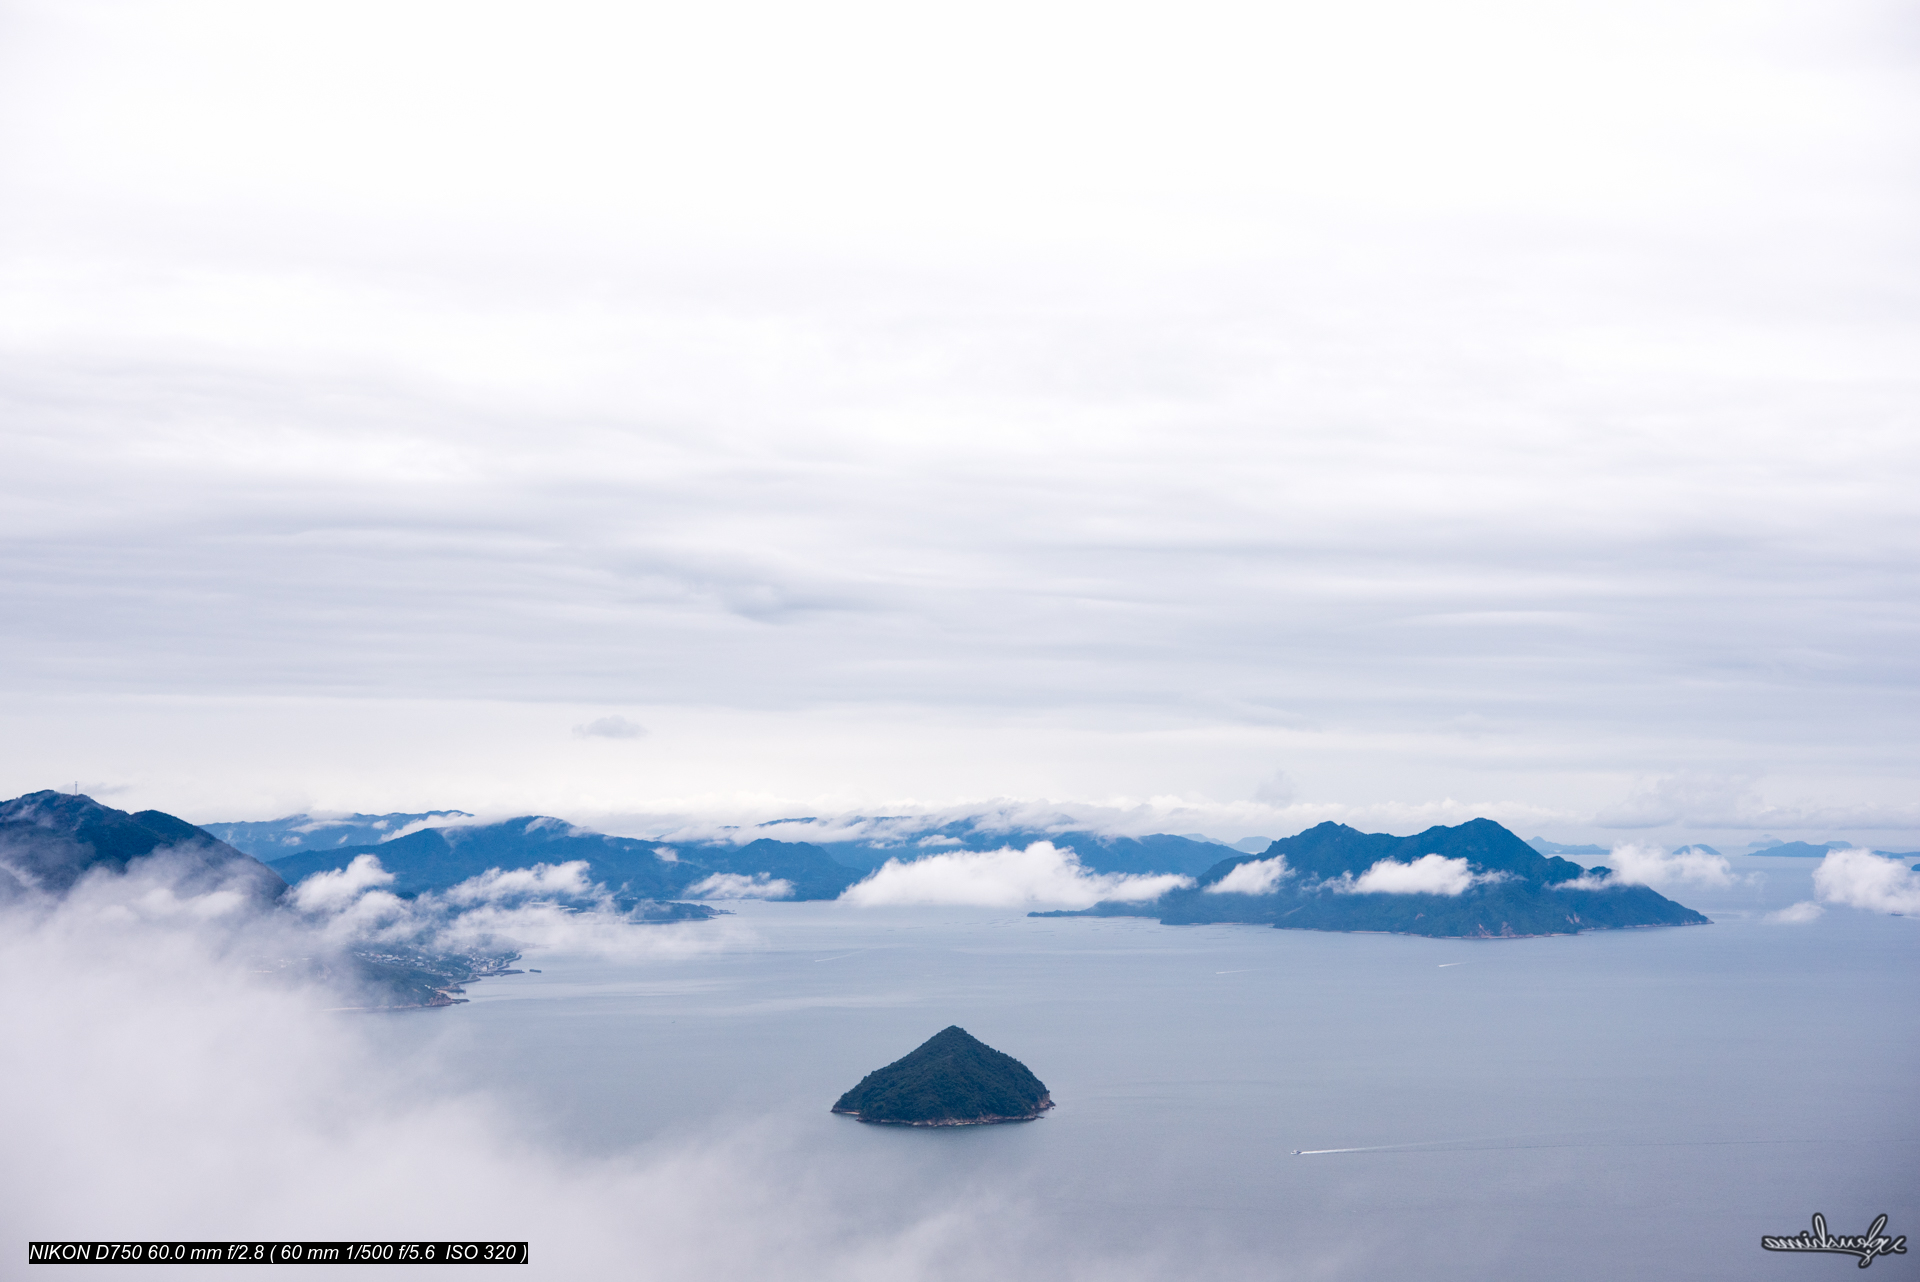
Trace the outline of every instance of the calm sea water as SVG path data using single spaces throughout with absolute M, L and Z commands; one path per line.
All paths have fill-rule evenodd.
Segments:
M 1816 1277 L 1856 1271 L 1847 1256 L 1786 1257 L 1760 1251 L 1760 1235 L 1797 1233 L 1819 1211 L 1836 1232 L 1858 1233 L 1883 1212 L 1891 1233 L 1920 1234 L 1920 922 L 1837 910 L 1807 926 L 1764 925 L 1764 909 L 1803 897 L 1806 869 L 1772 861 L 1765 890 L 1683 895 L 1716 925 L 1520 941 L 1456 942 L 1226 926 L 1164 927 L 1143 919 L 1050 920 L 987 909 L 855 909 L 833 904 L 743 904 L 746 946 L 715 955 L 617 965 L 561 956 L 530 961 L 545 971 L 474 985 L 471 1005 L 429 1020 L 393 1021 L 382 1037 L 432 1041 L 478 1085 L 516 1102 L 559 1144 L 605 1155 L 757 1124 L 800 1139 L 780 1152 L 879 1223 L 922 1212 L 942 1197 L 1011 1196 L 1035 1245 L 1034 1277 L 1050 1257 L 1146 1258 L 1189 1277 Z M 867 1127 L 826 1111 L 862 1075 L 955 1022 L 1031 1066 L 1059 1105 L 1033 1124 L 938 1131 Z M 1881 1273 L 1911 1273 L 1917 1254 L 1876 1261 Z

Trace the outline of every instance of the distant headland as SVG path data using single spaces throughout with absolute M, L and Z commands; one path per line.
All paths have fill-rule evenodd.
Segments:
M 1152 916 L 1166 924 L 1255 923 L 1288 929 L 1409 934 L 1448 938 L 1509 938 L 1572 934 L 1599 929 L 1710 924 L 1708 918 L 1642 885 L 1626 884 L 1605 867 L 1586 868 L 1566 859 L 1542 853 L 1499 824 L 1483 817 L 1453 827 L 1439 826 L 1410 837 L 1364 833 L 1331 821 L 1271 844 L 1262 852 L 1221 859 L 1190 885 L 1145 902 L 1106 902 L 1078 912 L 1033 913 L 1029 916 Z

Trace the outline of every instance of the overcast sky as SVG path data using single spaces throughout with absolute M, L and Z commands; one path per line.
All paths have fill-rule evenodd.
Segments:
M 1911 5 L 1848 3 L 1063 4 L 104 3 L 0 4 L 0 413 L 4 413 L 0 794 L 56 785 L 212 822 L 324 807 L 752 817 L 1024 799 L 1097 805 L 1151 827 L 1279 836 L 1329 816 L 1403 831 L 1480 812 L 1559 838 L 1793 835 L 1918 844 L 1920 318 L 1920 21 Z

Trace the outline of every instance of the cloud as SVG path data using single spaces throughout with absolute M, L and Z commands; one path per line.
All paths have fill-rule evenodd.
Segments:
M 1888 858 L 1860 848 L 1831 851 L 1813 872 L 1813 884 L 1822 901 L 1876 912 L 1920 916 L 1920 876 L 1904 860 Z
M 1407 864 L 1389 858 L 1380 860 L 1349 884 L 1333 883 L 1335 888 L 1352 893 L 1429 894 L 1457 896 L 1472 886 L 1477 881 L 1498 880 L 1497 875 L 1476 877 L 1465 858 L 1445 858 L 1437 854 L 1427 854 Z
M 385 870 L 379 858 L 371 854 L 362 854 L 354 858 L 346 868 L 317 872 L 298 882 L 291 890 L 293 903 L 302 910 L 313 913 L 338 913 L 353 904 L 368 890 L 389 885 L 395 880 L 395 874 Z
M 784 899 L 792 896 L 794 888 L 789 880 L 772 878 L 770 873 L 760 872 L 749 875 L 729 873 L 716 873 L 688 887 L 684 894 L 690 899 Z
M 1790 906 L 1765 915 L 1761 920 L 1765 924 L 1805 924 L 1818 919 L 1824 914 L 1824 910 L 1818 903 L 1811 901 L 1801 901 Z
M 724 922 L 702 923 L 696 932 L 640 929 L 615 904 L 605 886 L 591 881 L 585 861 L 486 872 L 440 891 L 406 898 L 387 889 L 395 879 L 373 854 L 363 854 L 343 869 L 314 873 L 291 888 L 286 905 L 314 944 L 337 950 L 370 945 L 413 947 L 436 951 L 569 951 L 601 956 L 622 957 L 704 951 L 731 937 L 733 928 Z
M 1012 908 L 1031 903 L 1083 908 L 1105 900 L 1136 902 L 1154 899 L 1174 888 L 1193 885 L 1191 877 L 1167 875 L 1098 874 L 1083 868 L 1076 853 L 1041 840 L 1021 849 L 1006 848 L 984 852 L 953 852 L 924 856 L 907 863 L 891 858 L 877 871 L 842 894 L 841 900 L 864 906 L 927 904 L 966 904 Z
M 1280 881 L 1292 875 L 1292 870 L 1288 868 L 1284 856 L 1276 856 L 1268 859 L 1257 860 L 1237 865 L 1218 881 L 1205 887 L 1205 893 L 1221 894 L 1234 893 L 1253 895 L 1275 894 Z
M 448 888 L 442 896 L 446 903 L 465 907 L 486 904 L 494 904 L 542 898 L 583 899 L 594 897 L 600 889 L 588 876 L 590 865 L 585 861 L 570 861 L 559 865 L 537 864 L 531 867 L 504 870 L 495 868 Z
M 574 727 L 573 735 L 584 738 L 637 739 L 647 735 L 647 729 L 638 723 L 619 715 L 608 715 Z
M 1647 886 L 1658 891 L 1680 886 L 1723 888 L 1734 885 L 1737 879 L 1727 859 L 1693 847 L 1669 853 L 1658 846 L 1626 843 L 1614 847 L 1605 859 L 1611 873 L 1605 884 Z
M 926 1180 L 874 1148 L 838 1163 L 819 1149 L 817 1124 L 743 1114 L 680 1128 L 680 1136 L 589 1152 L 520 1099 L 466 1087 L 456 1038 L 327 1011 L 352 997 L 261 964 L 312 945 L 296 922 L 264 918 L 215 922 L 188 909 L 161 913 L 150 900 L 164 879 L 140 875 L 89 885 L 45 917 L 0 911 L 0 1027 L 0 1125 L 8 1156 L 0 1165 L 0 1237 L 96 1238 L 105 1222 L 122 1238 L 168 1240 L 187 1226 L 219 1226 L 233 1238 L 300 1239 L 321 1226 L 341 1237 L 377 1241 L 431 1234 L 458 1239 L 533 1241 L 532 1278 L 606 1278 L 633 1274 L 743 1282 L 774 1278 L 831 1278 L 865 1282 L 1166 1276 L 1172 1260 L 1128 1258 L 1096 1241 L 1062 1247 L 1027 1210 L 1039 1195 L 1014 1172 Z M 367 1265 L 348 1271 L 366 1282 L 403 1278 L 418 1270 Z M 634 937 L 660 939 L 663 930 L 627 927 Z
M 457 24 L 471 56 L 441 57 L 442 17 L 407 26 L 355 8 L 264 62 L 236 54 L 226 8 L 187 0 L 132 33 L 53 2 L 8 28 L 11 117 L 35 122 L 0 171 L 0 205 L 35 213 L 8 226 L 0 394 L 11 446 L 0 483 L 11 715 L 0 767 L 37 778 L 51 760 L 97 760 L 149 804 L 218 816 L 300 782 L 350 800 L 436 789 L 537 811 L 638 790 L 625 750 L 545 761 L 556 729 L 622 709 L 676 745 L 643 783 L 662 808 L 754 790 L 838 808 L 1051 790 L 1126 807 L 1169 787 L 1234 798 L 1274 763 L 1313 761 L 1314 805 L 1220 807 L 1223 838 L 1354 817 L 1391 827 L 1423 804 L 1457 818 L 1574 812 L 1626 770 L 1680 771 L 1738 753 L 1818 794 L 1906 797 L 1911 718 L 1877 692 L 1911 687 L 1911 646 L 1888 609 L 1908 600 L 1916 434 L 1885 431 L 1885 399 L 1909 377 L 1911 336 L 1886 318 L 1887 262 L 1904 261 L 1904 208 L 1906 94 L 1778 55 L 1782 27 L 1843 28 L 1817 6 L 1679 6 L 1705 15 L 1636 42 L 1637 18 L 1551 29 L 1512 22 L 1512 6 L 1223 6 L 1194 24 L 1103 23 L 1103 57 L 1075 56 L 1082 23 L 982 15 L 970 46 L 898 84 L 854 6 L 811 24 L 776 68 L 737 58 L 726 7 L 686 6 L 687 36 L 649 45 L 673 66 L 581 73 L 568 57 L 637 46 L 587 15 L 534 32 L 481 5 Z M 1711 152 L 1723 169 L 1678 200 L 1662 177 Z M 1719 801 L 1659 794 L 1620 818 L 1639 824 Z M 961 67 L 988 67 L 1007 95 L 968 96 Z M 352 118 L 327 109 L 329 75 L 356 84 Z M 1411 31 L 1412 62 L 1380 57 L 1380 31 Z M 513 106 L 471 71 L 515 66 Z M 1614 83 L 1636 85 L 1633 119 L 1606 110 Z M 1768 673 L 1765 710 L 1729 672 Z M 849 128 L 857 97 L 898 103 Z M 1459 806 L 1440 805 L 1440 780 L 1467 779 Z M 138 130 L 104 107 L 132 95 Z M 1844 763 L 1819 736 L 1848 726 Z

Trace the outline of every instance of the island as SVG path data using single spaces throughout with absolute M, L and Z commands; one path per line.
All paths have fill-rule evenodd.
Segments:
M 1034 1120 L 1054 1105 L 1044 1084 L 1020 1061 L 988 1046 L 957 1026 L 948 1026 L 902 1058 L 870 1073 L 840 1098 L 831 1111 L 868 1123 L 927 1127 L 977 1125 Z
M 1363 832 L 1331 821 L 1273 843 L 1262 853 L 1224 858 L 1192 882 L 1147 901 L 1104 902 L 1082 911 L 1033 912 L 1029 916 L 1152 916 L 1167 925 L 1245 923 L 1288 929 L 1409 934 L 1441 938 L 1491 939 L 1574 934 L 1595 930 L 1709 924 L 1709 918 L 1642 885 L 1631 884 L 1602 865 L 1586 868 L 1560 857 L 1544 855 L 1493 820 L 1479 818 L 1453 827 L 1437 826 L 1410 837 Z

